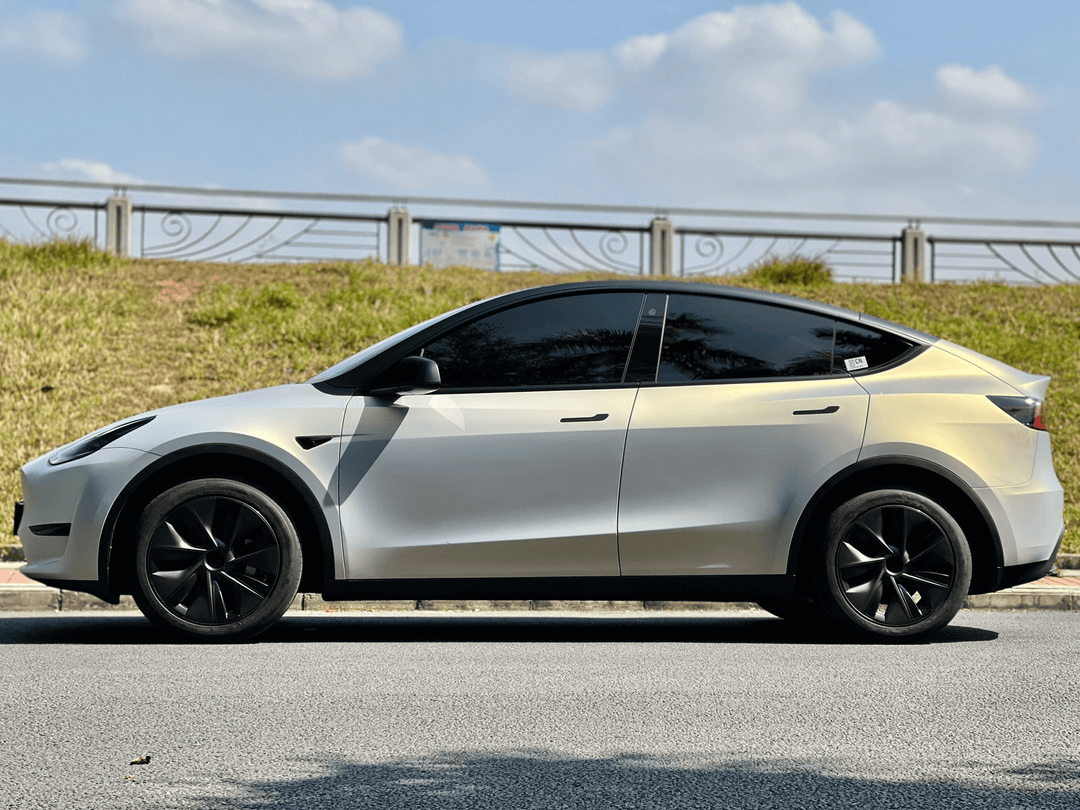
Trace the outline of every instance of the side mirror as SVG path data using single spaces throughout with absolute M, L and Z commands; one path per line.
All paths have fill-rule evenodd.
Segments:
M 368 392 L 372 396 L 398 396 L 404 394 L 426 394 L 437 390 L 441 385 L 441 378 L 437 364 L 429 358 L 410 356 L 401 360 L 386 379 L 387 385 Z

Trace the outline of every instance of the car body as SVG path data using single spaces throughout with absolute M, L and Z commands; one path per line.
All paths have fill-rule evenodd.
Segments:
M 251 637 L 277 620 L 300 589 L 332 599 L 395 598 L 755 599 L 777 615 L 832 623 L 873 638 L 917 638 L 949 622 L 968 593 L 987 592 L 1039 578 L 1051 568 L 1063 534 L 1063 498 L 1041 412 L 1049 377 L 1030 375 L 941 339 L 880 319 L 803 299 L 712 284 L 629 280 L 566 284 L 508 293 L 442 315 L 371 346 L 307 382 L 173 406 L 118 423 L 24 465 L 16 523 L 30 578 L 114 600 L 131 592 L 146 615 L 164 628 L 199 638 Z

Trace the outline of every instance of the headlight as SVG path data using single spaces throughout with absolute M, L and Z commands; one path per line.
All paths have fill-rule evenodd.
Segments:
M 148 416 L 125 423 L 100 433 L 82 439 L 49 458 L 48 464 L 54 466 L 62 464 L 89 456 L 98 450 L 153 420 L 156 416 Z

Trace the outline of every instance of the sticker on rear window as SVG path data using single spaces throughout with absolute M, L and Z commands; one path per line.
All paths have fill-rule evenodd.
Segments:
M 850 372 L 861 369 L 865 369 L 868 368 L 868 363 L 864 355 L 863 356 L 845 360 L 844 362 L 846 370 Z

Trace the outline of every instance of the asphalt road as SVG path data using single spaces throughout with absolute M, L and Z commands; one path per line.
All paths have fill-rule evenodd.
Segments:
M 0 660 L 5 678 L 0 732 L 0 807 L 21 808 L 466 808 L 521 809 L 848 807 L 859 808 L 1074 808 L 1080 803 L 1080 614 L 964 612 L 930 643 L 908 646 L 850 644 L 825 636 L 807 637 L 760 612 L 686 615 L 452 614 L 289 616 L 256 644 L 214 647 L 164 643 L 138 615 L 0 614 Z M 133 758 L 147 755 L 149 765 L 128 765 Z

